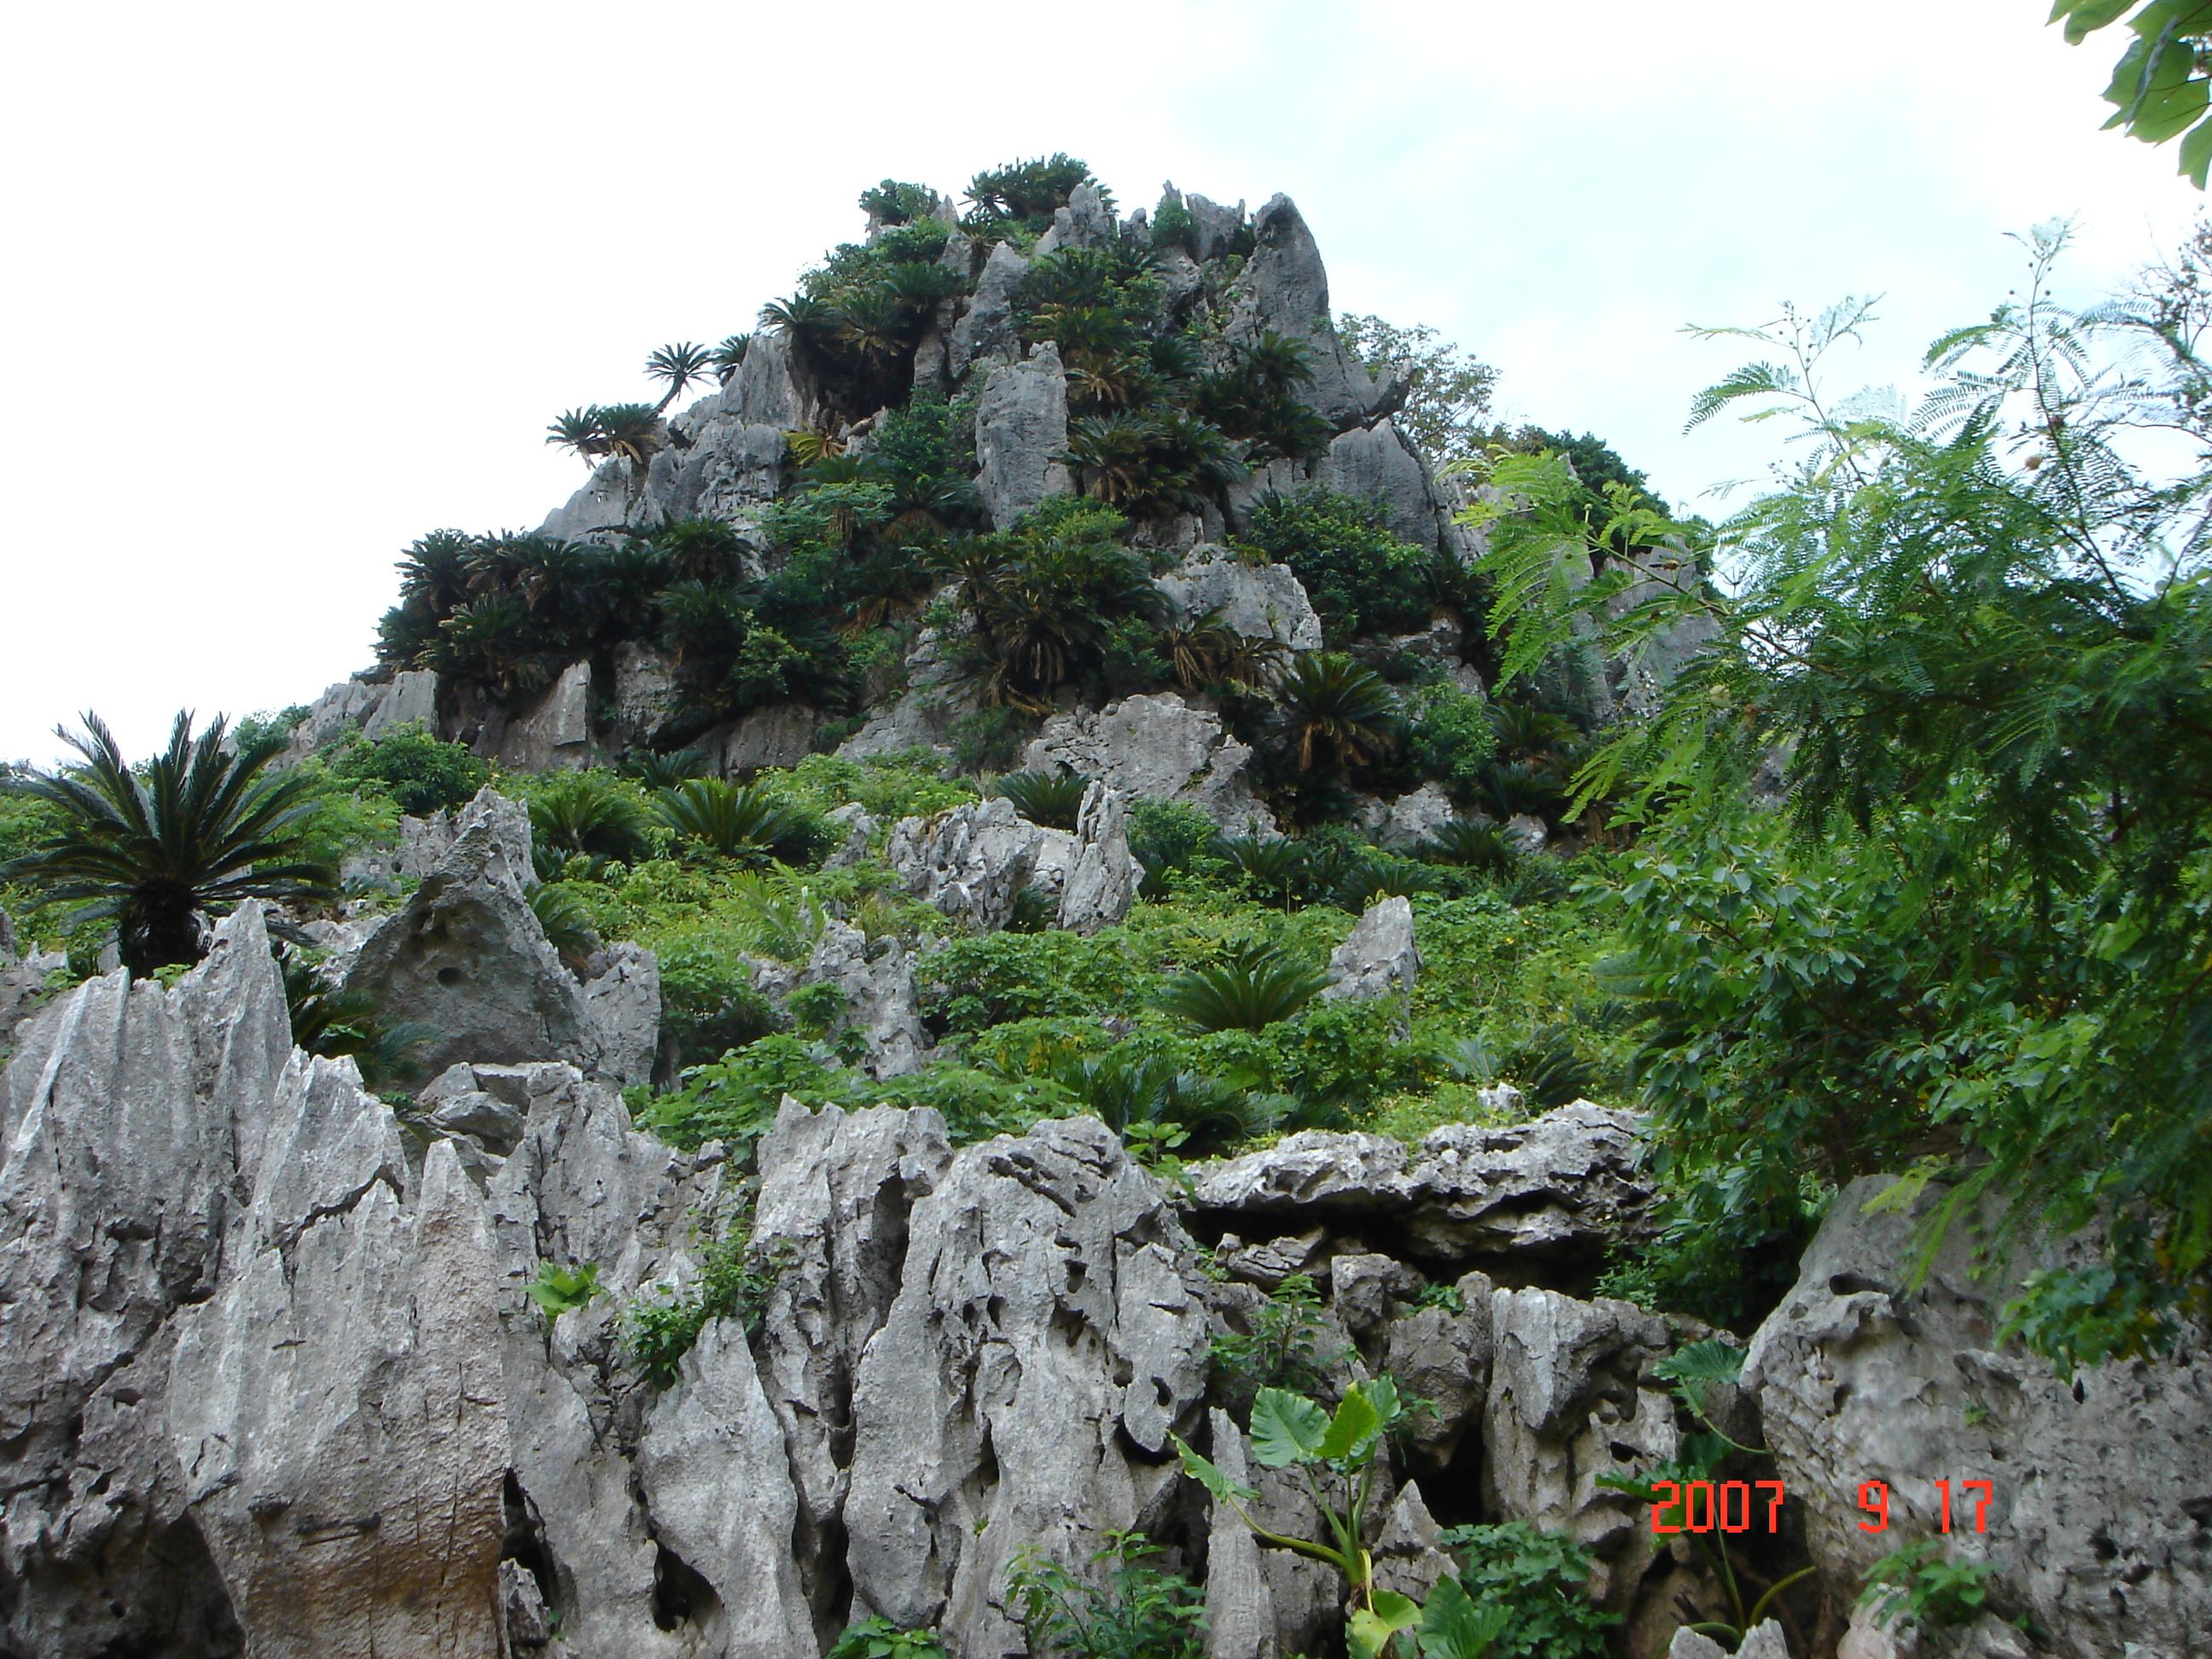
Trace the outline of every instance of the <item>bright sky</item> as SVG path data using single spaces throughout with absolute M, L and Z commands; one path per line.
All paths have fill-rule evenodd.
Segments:
M 2058 215 L 2080 216 L 2072 279 L 2086 296 L 2182 238 L 2201 199 L 2160 151 L 2098 131 L 2114 43 L 2068 48 L 2037 0 L 1868 0 L 1846 9 L 1751 0 L 1587 0 L 1576 6 L 1121 0 L 1111 7 L 506 3 L 179 4 L 12 7 L 0 67 L 0 133 L 13 162 L 0 296 L 0 429 L 18 480 L 0 525 L 0 757 L 54 757 L 53 723 L 97 708 L 135 755 L 155 747 L 179 706 L 245 714 L 300 702 L 367 664 L 400 549 L 432 527 L 534 526 L 584 476 L 541 434 L 562 408 L 650 395 L 640 366 L 655 344 L 739 331 L 825 247 L 859 234 L 855 195 L 886 173 L 956 190 L 980 167 L 1062 149 L 1085 158 L 1128 208 L 1153 202 L 1163 179 L 1227 203 L 1292 194 L 1320 239 L 1337 307 L 1429 323 L 1501 369 L 1501 414 L 1602 434 L 1678 503 L 1760 465 L 1765 431 L 1680 428 L 1686 400 L 1736 360 L 1679 331 L 1870 291 L 1888 295 L 1862 378 L 1894 380 L 1941 328 L 1984 315 L 2019 270 L 2007 233 Z

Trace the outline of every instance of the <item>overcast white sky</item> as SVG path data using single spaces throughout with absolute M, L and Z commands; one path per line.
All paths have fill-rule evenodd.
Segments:
M 1686 399 L 1735 360 L 1678 331 L 1876 290 L 1888 295 L 1864 378 L 1894 380 L 1941 328 L 1984 314 L 2019 268 L 2003 234 L 2061 214 L 2081 218 L 2072 279 L 2087 295 L 2180 240 L 2201 200 L 2161 151 L 2097 131 L 2113 46 L 2066 47 L 2038 0 L 1869 0 L 1845 9 L 1750 0 L 1586 0 L 1579 5 L 1120 3 L 1107 7 L 488 3 L 267 6 L 211 3 L 10 6 L 0 65 L 0 131 L 11 167 L 0 307 L 0 433 L 17 481 L 0 526 L 0 757 L 53 757 L 52 724 L 95 708 L 143 753 L 180 706 L 246 714 L 303 700 L 367 663 L 398 550 L 425 530 L 534 526 L 584 475 L 540 439 L 560 409 L 648 393 L 639 367 L 656 343 L 736 332 L 825 247 L 858 234 L 857 192 L 886 173 L 956 189 L 984 166 L 1063 148 L 1086 159 L 1128 207 L 1152 203 L 1163 179 L 1226 202 L 1292 194 L 1321 240 L 1337 307 L 1432 325 L 1500 368 L 1503 414 L 1601 434 L 1678 502 L 1757 468 L 1764 433 L 1680 428 Z

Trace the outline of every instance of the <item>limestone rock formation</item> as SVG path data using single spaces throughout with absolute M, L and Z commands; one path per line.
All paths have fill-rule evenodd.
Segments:
M 1307 1130 L 1291 1135 L 1267 1150 L 1192 1167 L 1190 1201 L 1199 1224 L 1259 1239 L 1316 1224 L 1353 1232 L 1387 1226 L 1417 1262 L 1462 1270 L 1484 1261 L 1543 1262 L 1560 1283 L 1595 1272 L 1613 1241 L 1637 1237 L 1651 1191 L 1638 1164 L 1635 1120 L 1628 1114 L 1579 1101 L 1527 1122 L 1498 1128 L 1450 1124 L 1431 1133 L 1415 1147 L 1382 1135 Z
M 1404 896 L 1391 896 L 1371 903 L 1343 943 L 1332 952 L 1329 963 L 1331 981 L 1320 993 L 1324 1000 L 1364 1000 L 1389 995 L 1410 1000 L 1420 966 L 1410 902 Z
M 1024 764 L 1035 770 L 1064 767 L 1133 798 L 1180 801 L 1197 808 L 1231 834 L 1277 834 L 1273 816 L 1254 792 L 1245 774 L 1253 757 L 1249 747 L 1226 733 L 1218 714 L 1191 705 L 1174 692 L 1127 697 L 1095 713 L 1053 716 L 1029 747 Z
M 883 1327 L 862 1353 L 851 1401 L 855 1431 L 845 1518 L 855 1613 L 881 1613 L 907 1628 L 941 1622 L 961 1632 L 965 1652 L 1020 1651 L 1021 1639 L 1000 1606 L 1002 1573 L 1015 1548 L 1030 1544 L 1070 1565 L 1088 1556 L 1112 1528 L 1163 1528 L 1181 1482 L 1167 1435 L 1192 1425 L 1205 1385 L 1209 1324 L 1203 1303 L 1183 1275 L 1189 1246 L 1158 1181 L 1127 1158 L 1114 1134 L 1092 1120 L 1044 1122 L 1021 1139 L 1002 1138 L 957 1151 L 939 1185 L 913 1208 L 902 1285 Z
M 307 713 L 293 731 L 283 756 L 286 761 L 301 759 L 343 739 L 353 730 L 374 739 L 404 724 L 418 724 L 434 733 L 439 729 L 438 677 L 428 670 L 404 671 L 380 683 L 356 678 L 331 686 L 310 705 Z
M 2188 1653 L 2203 1641 L 2212 1597 L 2212 1557 L 2203 1518 L 2212 1512 L 2212 1369 L 2193 1343 L 2168 1360 L 2109 1361 L 2062 1377 L 2039 1358 L 1995 1340 L 1999 1305 L 2031 1267 L 2091 1264 L 2094 1241 L 2030 1242 L 1987 1278 L 1974 1273 L 1972 1231 L 1965 1217 L 1953 1221 L 1922 1285 L 1911 1285 L 1915 1213 L 1867 1210 L 1888 1182 L 1868 1176 L 1844 1188 L 1802 1261 L 1798 1282 L 1755 1335 L 1744 1370 L 1793 1499 L 1802 1492 L 1808 1547 L 1837 1594 L 1849 1599 L 1875 1559 L 1904 1544 L 1942 1538 L 1952 1554 L 1987 1563 L 1998 1573 L 1992 1606 L 2006 1617 L 2027 1613 L 2062 1654 Z M 1859 1530 L 1858 1487 L 1870 1480 L 1889 1486 L 1891 1528 L 1878 1538 Z M 1954 1526 L 1942 1534 L 1937 1479 L 1954 1482 Z M 1958 1483 L 1991 1481 L 1984 1531 L 1974 1524 L 1981 1499 Z
M 1127 802 L 1119 792 L 1095 781 L 1085 791 L 1067 869 L 1062 879 L 1057 926 L 1085 934 L 1124 920 L 1135 899 L 1144 870 L 1130 848 L 1127 830 Z
M 1201 544 L 1193 547 L 1177 567 L 1155 581 L 1167 599 L 1175 621 L 1183 622 L 1213 612 L 1222 623 L 1250 640 L 1269 640 L 1293 652 L 1319 650 L 1323 643 L 1322 626 L 1305 590 L 1288 566 L 1277 563 L 1249 563 L 1216 544 Z
M 832 1030 L 858 1031 L 863 1037 L 866 1070 L 878 1079 L 906 1075 L 920 1068 L 931 1042 L 918 1013 L 913 966 L 898 939 L 888 937 L 872 942 L 858 929 L 833 917 L 827 921 L 801 977 L 801 983 L 834 986 L 842 995 L 845 1006 Z
M 420 1022 L 434 1034 L 414 1056 L 421 1068 L 434 1072 L 457 1061 L 563 1059 L 623 1081 L 646 1081 L 658 1041 L 659 977 L 635 950 L 588 988 L 565 968 L 530 906 L 526 890 L 532 883 L 528 817 L 521 807 L 486 789 L 459 815 L 450 848 L 400 909 L 370 933 L 343 972 L 343 988 L 368 997 L 388 1020 Z
M 992 525 L 1003 529 L 1051 495 L 1066 493 L 1073 486 L 1066 465 L 1056 458 L 1067 447 L 1066 384 L 1057 346 L 1047 341 L 1032 348 L 1026 360 L 1006 364 L 992 372 L 975 409 L 975 449 L 981 470 L 976 483 Z
M 908 817 L 894 825 L 884 859 L 902 878 L 909 894 L 986 932 L 1003 927 L 1012 915 L 1017 898 L 1036 876 L 1042 850 L 1056 834 L 1021 817 L 1010 800 L 997 798 L 950 809 L 928 818 Z
M 1304 395 L 1341 428 L 1363 421 L 1382 404 L 1382 392 L 1365 368 L 1349 355 L 1335 334 L 1327 276 L 1316 241 L 1293 201 L 1278 194 L 1255 213 L 1250 222 L 1254 250 L 1233 285 L 1237 308 L 1229 329 L 1231 337 L 1250 337 L 1268 330 L 1306 344 L 1315 380 Z

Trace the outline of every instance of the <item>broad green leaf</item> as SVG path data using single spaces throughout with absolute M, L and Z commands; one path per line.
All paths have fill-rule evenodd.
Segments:
M 1200 1483 L 1217 1503 L 1249 1503 L 1257 1496 L 1254 1491 L 1234 1483 L 1212 1462 L 1198 1453 L 1179 1437 L 1171 1435 L 1184 1473 Z
M 1255 1459 L 1265 1468 L 1278 1468 L 1316 1461 L 1329 1429 L 1329 1419 L 1320 1406 L 1311 1401 L 1281 1389 L 1261 1389 L 1256 1395 L 1251 1414 L 1250 1434 Z
M 1382 1427 L 1381 1418 L 1363 1388 L 1356 1384 L 1346 1390 L 1317 1449 L 1321 1459 L 1333 1462 L 1358 1461 L 1359 1455 L 1370 1447 Z
M 1407 1597 L 1383 1589 L 1373 1593 L 1373 1609 L 1359 1608 L 1351 1615 L 1346 1630 L 1356 1652 L 1368 1659 L 1379 1659 L 1396 1633 L 1415 1627 L 1421 1617 L 1421 1607 Z
M 1422 1659 L 1481 1659 L 1510 1620 L 1506 1608 L 1476 1604 L 1467 1594 L 1456 1577 L 1441 1578 L 1422 1613 L 1418 1638 Z

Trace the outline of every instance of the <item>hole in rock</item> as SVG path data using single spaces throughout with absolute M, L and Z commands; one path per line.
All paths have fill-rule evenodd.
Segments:
M 511 1468 L 504 1477 L 502 1498 L 503 1526 L 501 1559 L 514 1559 L 536 1582 L 542 1600 L 549 1609 L 559 1607 L 558 1576 L 546 1544 L 542 1520 L 536 1506 Z
M 465 977 L 463 970 L 456 966 L 448 965 L 437 970 L 435 977 L 441 985 L 450 988 L 460 984 Z
M 686 1623 L 705 1623 L 719 1608 L 719 1601 L 709 1582 L 663 1544 L 656 1542 L 653 1615 L 656 1627 L 665 1632 L 678 1629 Z

